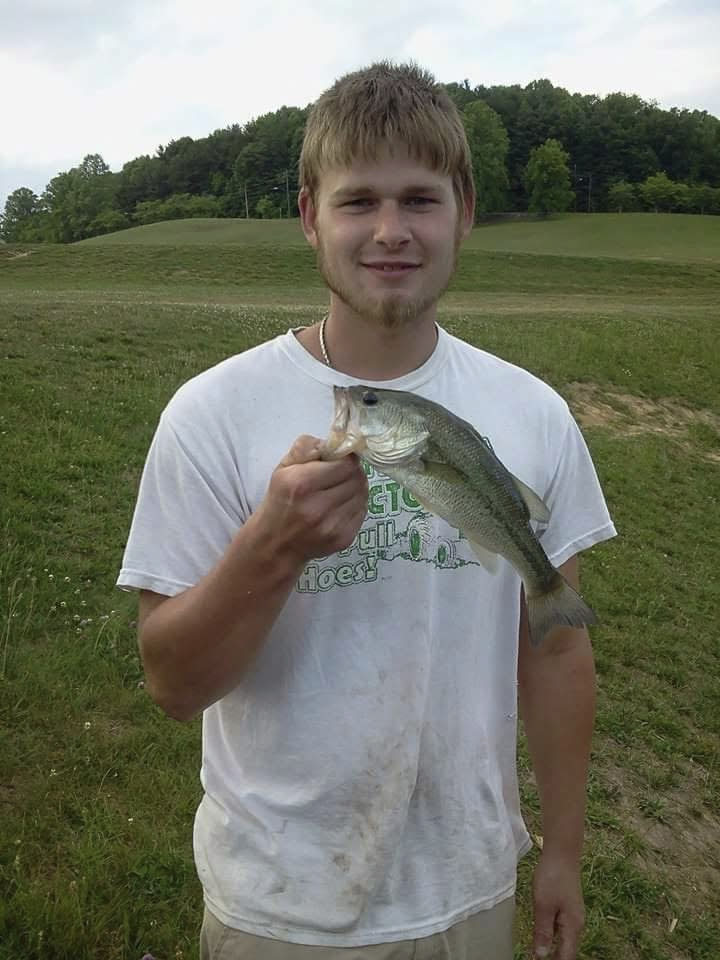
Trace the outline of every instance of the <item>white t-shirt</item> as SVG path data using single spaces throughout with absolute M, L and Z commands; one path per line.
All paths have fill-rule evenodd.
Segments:
M 457 529 L 425 511 L 396 483 L 370 469 L 368 515 L 351 548 L 308 563 L 257 658 L 239 686 L 204 712 L 201 780 L 205 792 L 195 820 L 194 851 L 207 906 L 225 924 L 254 934 L 305 944 L 349 946 L 425 937 L 513 894 L 518 860 L 531 844 L 520 814 L 516 770 L 517 662 L 520 578 L 503 559 L 495 576 L 486 573 Z M 333 415 L 333 386 L 359 382 L 316 361 L 290 332 L 208 369 L 181 387 L 163 413 L 146 464 L 118 585 L 174 596 L 198 582 L 220 558 L 238 529 L 264 498 L 272 471 L 300 433 L 326 437 Z M 441 403 L 476 426 L 505 465 L 543 498 L 553 513 L 541 541 L 555 566 L 615 533 L 585 444 L 564 400 L 537 378 L 440 330 L 436 349 L 422 368 L 377 386 L 412 391 Z

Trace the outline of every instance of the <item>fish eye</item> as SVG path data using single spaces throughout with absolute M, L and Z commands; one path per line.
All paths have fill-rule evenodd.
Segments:
M 378 397 L 374 392 L 370 391 L 365 391 L 362 396 L 362 400 L 364 404 L 370 406 L 378 404 Z

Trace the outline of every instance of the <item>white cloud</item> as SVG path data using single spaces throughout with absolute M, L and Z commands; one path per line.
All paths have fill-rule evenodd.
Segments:
M 140 22 L 140 15 L 145 6 L 142 0 L 126 0 L 114 3 L 91 0 L 24 0 L 21 4 L 14 0 L 0 0 L 0 22 L 2 26 L 0 37 L 0 50 L 12 49 L 42 56 L 46 61 L 61 62 L 83 55 L 102 45 L 104 38 L 118 31 L 132 31 Z
M 286 105 L 305 106 L 338 76 L 380 58 L 415 59 L 444 81 L 468 79 L 471 84 L 521 83 L 544 77 L 572 91 L 605 93 L 619 89 L 670 105 L 697 107 L 720 113 L 716 63 L 720 40 L 720 8 L 715 0 L 612 0 L 582 5 L 575 0 L 510 0 L 482 5 L 473 0 L 366 0 L 360 10 L 354 0 L 279 0 L 266 6 L 258 0 L 239 3 L 235 0 L 104 0 L 0 0 L 0 88 L 4 93 L 0 121 L 0 167 L 35 175 L 41 169 L 63 170 L 78 163 L 86 153 L 100 152 L 113 169 L 182 135 L 199 136 Z M 5 202 L 0 182 L 0 209 Z
M 637 94 L 648 100 L 657 100 L 663 107 L 678 106 L 720 110 L 720 104 L 713 96 L 717 78 L 717 53 L 720 36 L 720 7 L 713 12 L 698 11 L 695 15 L 665 11 L 665 4 L 652 3 L 638 4 L 636 18 L 614 19 L 603 32 L 591 33 L 585 26 L 572 35 L 566 49 L 545 56 L 539 65 L 554 82 L 573 90 L 603 94 L 619 90 Z

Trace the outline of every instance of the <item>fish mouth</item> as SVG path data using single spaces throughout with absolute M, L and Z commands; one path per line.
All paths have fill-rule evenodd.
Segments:
M 329 461 L 341 459 L 351 453 L 361 454 L 366 449 L 366 442 L 365 437 L 350 428 L 351 415 L 350 388 L 334 386 L 335 411 L 328 437 L 320 451 L 321 459 Z

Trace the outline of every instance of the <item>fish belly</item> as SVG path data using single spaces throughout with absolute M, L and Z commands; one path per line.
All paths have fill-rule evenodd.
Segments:
M 408 466 L 388 469 L 388 474 L 407 489 L 424 508 L 437 515 L 456 528 L 469 540 L 493 554 L 501 555 L 517 570 L 529 592 L 543 591 L 545 585 L 552 580 L 555 572 L 527 521 L 519 515 L 510 517 L 497 498 L 471 487 L 469 483 L 454 483 Z

